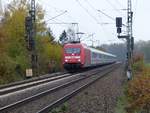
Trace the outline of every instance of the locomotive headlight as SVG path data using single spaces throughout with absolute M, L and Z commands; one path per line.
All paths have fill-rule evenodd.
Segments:
M 66 62 L 68 62 L 67 58 L 65 61 Z
M 78 59 L 79 63 L 81 60 L 82 59 Z

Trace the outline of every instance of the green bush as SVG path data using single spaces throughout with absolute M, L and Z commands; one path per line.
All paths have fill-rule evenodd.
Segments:
M 0 56 L 0 84 L 5 84 L 20 80 L 24 79 L 23 78 L 23 76 L 22 76 L 18 73 L 16 69 L 17 65 L 16 62 L 12 61 L 9 57 L 5 56 Z
M 136 72 L 142 72 L 144 69 L 144 61 L 140 60 L 142 61 L 138 61 L 133 64 L 132 67 L 135 73 Z

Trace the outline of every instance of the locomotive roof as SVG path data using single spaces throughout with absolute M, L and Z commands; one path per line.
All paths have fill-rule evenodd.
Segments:
M 80 43 L 68 43 L 66 44 L 65 45 L 65 46 L 70 45 L 77 45 L 82 46 L 86 46 L 86 44 Z
M 115 57 L 117 56 L 110 53 L 105 52 L 94 48 L 89 47 L 85 44 L 81 43 L 67 43 L 69 44 L 65 44 L 65 46 L 68 45 L 74 45 L 83 46 L 84 48 L 88 48 L 89 49 L 93 52 L 95 52 L 101 54 L 107 55 L 110 56 Z

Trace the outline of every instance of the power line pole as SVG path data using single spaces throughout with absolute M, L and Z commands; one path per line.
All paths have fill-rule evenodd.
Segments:
M 36 32 L 36 13 L 35 0 L 31 0 L 31 4 L 29 12 L 29 16 L 26 17 L 26 23 L 25 21 L 26 31 L 26 35 L 27 47 L 29 51 L 31 59 L 31 67 L 34 75 L 37 75 L 38 73 L 38 58 L 35 44 Z
M 128 10 L 127 15 L 128 19 L 127 22 L 128 23 L 127 27 L 129 39 L 130 43 L 129 41 L 130 53 L 129 52 L 130 57 L 129 55 L 130 59 L 132 59 L 133 53 L 133 49 L 134 47 L 133 48 L 134 44 L 133 40 L 134 42 L 133 35 L 133 30 L 132 29 L 133 21 L 132 17 L 133 19 L 132 5 L 132 4 L 131 0 L 128 0 L 128 7 L 127 12 Z
M 121 37 L 120 33 L 123 31 L 121 31 L 122 25 L 122 17 L 117 17 L 116 20 L 116 24 L 118 36 L 118 38 L 125 38 L 127 41 L 127 69 L 126 67 L 127 75 L 128 79 L 130 79 L 132 75 L 132 66 L 131 68 L 132 63 L 133 53 L 134 45 L 134 41 L 132 28 L 133 20 L 132 22 L 133 15 L 132 8 L 132 4 L 131 0 L 128 0 L 127 2 L 128 6 L 127 11 L 127 35 L 122 35 Z
M 127 16 L 127 24 L 128 22 L 127 29 L 127 33 L 129 34 L 127 34 L 129 37 L 127 41 L 129 42 L 127 42 L 128 46 L 127 45 L 128 49 L 128 57 L 129 61 L 128 64 L 129 62 L 128 66 L 128 70 L 131 71 L 131 73 L 132 76 L 132 72 L 131 69 L 132 71 L 132 66 L 131 68 L 132 63 L 133 51 L 133 47 L 134 45 L 133 42 L 134 44 L 133 39 L 133 33 L 132 28 L 133 22 L 132 17 L 133 19 L 132 5 L 132 4 L 131 0 L 128 0 Z
M 29 11 L 32 21 L 32 33 L 31 37 L 32 35 L 33 47 L 31 55 L 32 53 L 32 66 L 34 74 L 36 74 L 37 76 L 38 72 L 38 57 L 35 44 L 36 32 L 36 11 L 35 0 L 31 0 L 31 6 L 30 13 Z

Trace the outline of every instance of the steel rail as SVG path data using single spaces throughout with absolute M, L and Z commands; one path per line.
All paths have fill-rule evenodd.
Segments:
M 52 77 L 57 76 L 62 74 L 66 74 L 67 73 L 62 73 L 58 72 L 58 73 L 47 74 L 42 76 L 36 77 L 29 79 L 25 80 L 12 83 L 4 85 L 0 85 L 0 90 L 6 88 L 14 86 L 19 85 L 26 83 L 27 83 L 39 80 L 45 78 L 49 78 L 51 76 Z
M 24 89 L 32 87 L 38 85 L 46 83 L 52 81 L 56 80 L 70 76 L 70 74 L 66 74 L 62 75 L 57 76 L 59 75 L 55 76 L 57 77 L 52 76 L 54 77 L 51 76 L 44 78 L 36 80 L 21 84 L 13 86 L 8 87 L 6 88 L 0 89 L 0 95 L 3 95 L 14 92 L 21 90 L 25 90 Z
M 67 87 L 67 86 L 82 80 L 84 79 L 84 75 L 82 78 L 68 82 L 62 85 L 60 85 L 51 89 L 45 91 L 37 94 L 35 95 L 24 99 L 11 104 L 3 107 L 1 109 L 0 107 L 0 112 L 6 111 L 10 111 L 9 110 L 19 106 L 20 105 L 22 105 L 35 100 L 38 98 L 40 98 L 50 93 L 52 93 L 62 88 Z
M 87 75 L 83 74 L 85 73 L 83 73 L 79 75 L 84 75 L 86 76 L 80 76 L 81 78 L 74 80 L 71 81 L 66 83 L 50 89 L 43 92 L 37 94 L 33 96 L 31 96 L 22 100 L 16 102 L 0 108 L 0 112 L 6 112 L 7 110 L 7 112 L 13 109 L 18 108 L 18 107 L 33 101 L 39 98 L 41 98 L 48 94 L 58 91 L 58 90 L 66 87 L 76 83 L 83 80 L 84 79 L 85 79 L 91 76 L 92 75 L 99 73 L 97 72 L 93 72 L 91 75 L 91 73 Z M 110 66 L 102 67 L 101 71 L 106 69 L 112 66 L 113 65 Z
M 106 72 L 102 75 L 98 77 L 94 80 L 85 84 L 77 89 L 73 91 L 59 99 L 55 101 L 49 105 L 37 112 L 35 113 L 47 113 L 51 111 L 53 109 L 57 107 L 71 98 L 80 92 L 84 89 L 86 88 L 97 81 L 98 80 L 102 78 L 106 75 L 113 71 L 115 69 L 113 66 L 111 70 L 110 68 L 110 70 Z

